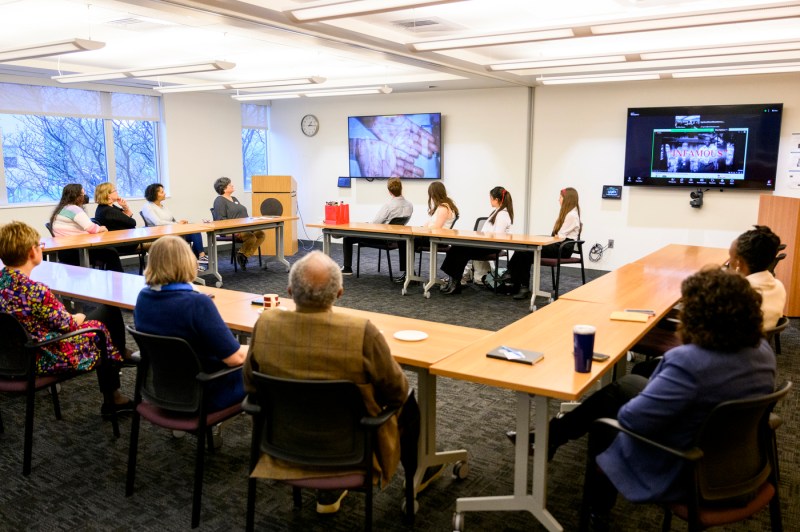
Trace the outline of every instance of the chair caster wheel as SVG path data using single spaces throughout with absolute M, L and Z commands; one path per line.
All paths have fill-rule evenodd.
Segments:
M 178 430 L 172 430 L 171 433 L 173 438 L 177 439 L 181 439 L 185 437 L 186 436 L 186 432 Z
M 453 532 L 463 532 L 464 528 L 464 514 L 459 512 L 454 512 L 453 517 Z
M 406 511 L 407 507 L 406 501 L 404 498 L 401 503 L 401 507 L 403 514 L 405 514 L 407 510 Z M 419 509 L 419 504 L 417 500 L 415 498 L 414 503 L 414 512 L 415 516 L 418 513 Z
M 462 480 L 468 476 L 470 468 L 468 463 L 465 461 L 457 461 L 453 466 L 453 477 Z
M 425 292 L 424 296 L 426 299 L 430 299 L 431 295 L 432 294 L 428 291 L 429 292 Z
M 58 394 L 61 392 L 62 388 L 61 383 L 56 383 L 55 385 L 57 395 Z M 52 394 L 52 391 L 50 387 L 48 387 L 47 390 L 49 394 Z
M 221 281 L 217 281 L 215 284 L 215 285 L 217 288 L 221 288 L 223 286 L 223 282 Z
M 405 296 L 406 294 L 407 296 L 407 291 L 404 287 L 402 290 L 401 288 L 401 295 Z

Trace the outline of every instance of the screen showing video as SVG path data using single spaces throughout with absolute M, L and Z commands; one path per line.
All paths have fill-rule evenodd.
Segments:
M 436 113 L 410 114 L 348 117 L 349 160 L 350 178 L 390 178 L 441 179 L 441 113 Z

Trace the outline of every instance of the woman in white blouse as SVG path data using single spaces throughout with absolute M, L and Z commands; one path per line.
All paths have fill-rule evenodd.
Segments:
M 142 209 L 141 214 L 147 226 L 169 225 L 178 223 L 183 224 L 189 223 L 186 219 L 177 220 L 168 208 L 162 204 L 166 196 L 163 186 L 159 183 L 153 183 L 146 187 L 144 195 L 147 202 Z M 202 239 L 200 232 L 182 236 L 190 245 L 193 252 L 198 261 L 198 269 L 202 271 L 206 269 L 205 265 L 208 263 L 208 258 L 204 251 Z
M 578 192 L 573 188 L 569 187 L 561 190 L 559 196 L 560 210 L 550 236 L 557 236 L 569 240 L 578 240 L 581 229 L 580 210 Z M 530 277 L 530 270 L 533 260 L 533 252 L 526 252 L 516 251 L 509 262 L 510 277 L 513 284 L 514 299 L 521 300 L 530 299 L 531 293 L 527 287 Z M 541 254 L 542 258 L 557 258 L 559 250 L 559 243 L 542 246 Z M 572 255 L 574 245 L 568 245 L 561 247 L 561 257 L 568 257 Z
M 498 251 L 491 248 L 481 248 L 453 245 L 449 249 L 440 269 L 449 276 L 448 284 L 442 289 L 443 293 L 449 295 L 461 293 L 461 277 L 469 260 L 483 258 L 488 254 Z M 504 187 L 496 186 L 488 194 L 493 211 L 486 221 L 482 229 L 483 233 L 509 233 L 513 222 L 513 204 L 511 194 Z

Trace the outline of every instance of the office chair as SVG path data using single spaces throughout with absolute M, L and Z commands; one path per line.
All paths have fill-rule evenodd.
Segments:
M 579 227 L 578 240 L 566 240 L 561 242 L 558 247 L 558 256 L 555 258 L 547 258 L 543 257 L 540 262 L 541 266 L 549 266 L 551 270 L 551 277 L 554 289 L 554 293 L 553 300 L 557 300 L 559 296 L 559 288 L 561 264 L 580 264 L 582 284 L 586 283 L 584 263 L 583 246 L 584 242 L 581 238 L 583 224 L 581 223 Z M 567 246 L 572 246 L 572 251 L 568 257 L 562 257 L 562 250 Z
M 360 277 L 360 253 L 362 248 L 369 248 L 378 249 L 378 272 L 380 272 L 381 253 L 385 250 L 386 254 L 389 277 L 390 282 L 393 278 L 392 267 L 389 251 L 393 250 L 397 250 L 401 244 L 397 241 L 388 240 L 360 238 L 356 239 L 354 243 L 358 245 L 357 258 L 356 277 Z M 399 217 L 391 219 L 388 223 L 390 225 L 406 225 L 411 217 Z
M 83 370 L 53 375 L 36 375 L 37 353 L 41 348 L 75 336 L 91 333 L 95 333 L 95 339 L 101 351 L 101 363 L 107 363 L 106 336 L 102 329 L 94 328 L 83 329 L 57 336 L 41 342 L 36 342 L 14 315 L 0 312 L 0 336 L 3 340 L 0 344 L 0 392 L 25 395 L 26 407 L 23 450 L 23 475 L 28 476 L 31 470 L 35 400 L 35 392 L 49 387 L 56 420 L 62 420 L 57 384 L 87 373 Z M 111 418 L 114 437 L 120 436 L 116 412 L 112 411 Z M 110 393 L 105 396 L 106 404 L 113 404 L 113 398 Z M 4 426 L 0 415 L 0 434 L 4 433 Z
M 134 487 L 141 417 L 158 426 L 173 430 L 191 433 L 197 437 L 191 518 L 191 528 L 199 526 L 203 482 L 205 441 L 210 453 L 214 452 L 211 427 L 242 412 L 241 404 L 237 403 L 220 410 L 209 411 L 204 397 L 211 382 L 232 373 L 242 371 L 241 366 L 228 368 L 209 374 L 205 373 L 193 348 L 184 340 L 180 338 L 148 334 L 136 330 L 129 325 L 125 329 L 133 336 L 141 351 L 133 356 L 138 361 L 134 398 L 135 408 L 132 421 L 126 484 L 126 497 L 133 495 Z
M 688 463 L 690 470 L 682 479 L 691 495 L 684 502 L 664 504 L 663 532 L 670 531 L 672 514 L 688 521 L 689 531 L 698 531 L 708 527 L 725 525 L 744 520 L 766 507 L 770 507 L 771 528 L 773 532 L 783 530 L 777 479 L 779 475 L 775 432 L 771 424 L 771 413 L 777 403 L 787 395 L 793 384 L 788 381 L 778 391 L 764 396 L 722 402 L 711 411 L 695 438 L 693 446 L 688 449 L 673 449 L 622 427 L 616 420 L 605 418 L 599 419 L 595 423 L 625 433 L 639 442 L 681 458 Z M 597 466 L 590 457 L 584 491 L 579 528 L 584 531 L 588 525 L 590 474 Z
M 398 409 L 388 409 L 375 416 L 368 416 L 361 392 L 356 384 L 350 381 L 334 380 L 329 381 L 284 379 L 254 372 L 255 396 L 248 396 L 242 405 L 245 411 L 254 416 L 251 449 L 250 472 L 254 470 L 262 454 L 306 467 L 323 469 L 327 473 L 341 471 L 340 475 L 280 481 L 292 486 L 294 507 L 299 510 L 301 503 L 301 488 L 324 489 L 357 489 L 365 492 L 365 530 L 372 530 L 373 470 L 374 445 L 378 429 L 396 413 Z M 247 522 L 246 529 L 251 532 L 255 526 L 256 478 L 250 477 L 248 481 Z M 406 471 L 406 518 L 412 522 L 414 515 L 413 471 Z
M 236 260 L 236 246 L 237 240 L 234 234 L 228 234 L 224 235 L 216 235 L 216 242 L 231 242 L 231 248 L 230 261 L 234 267 L 234 272 L 238 272 L 238 264 Z M 259 267 L 263 267 L 261 250 L 259 246 L 258 251 Z M 210 210 L 212 216 L 212 220 L 217 221 L 213 207 Z

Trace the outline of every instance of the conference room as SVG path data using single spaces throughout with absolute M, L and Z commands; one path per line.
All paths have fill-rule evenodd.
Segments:
M 527 2 L 509 2 L 502 7 L 474 0 L 308 22 L 296 22 L 286 12 L 309 2 L 243 2 L 221 6 L 214 2 L 79 2 L 34 0 L 0 5 L 0 51 L 77 38 L 106 44 L 102 48 L 8 60 L 0 53 L 0 81 L 4 163 L 0 221 L 22 220 L 43 233 L 61 185 L 36 200 L 22 175 L 24 155 L 7 144 L 7 116 L 86 116 L 105 118 L 111 139 L 114 119 L 154 123 L 155 173 L 141 167 L 130 182 L 107 148 L 102 178 L 85 183 L 115 182 L 135 214 L 144 206 L 143 188 L 154 181 L 165 183 L 169 210 L 193 223 L 203 223 L 217 194 L 212 185 L 220 175 L 231 178 L 240 202 L 255 216 L 251 175 L 291 176 L 296 184 L 291 206 L 297 219 L 294 245 L 299 256 L 322 238 L 321 224 L 326 201 L 346 201 L 352 222 L 368 222 L 388 198 L 385 179 L 352 177 L 349 188 L 339 187 L 339 177 L 349 177 L 348 117 L 427 113 L 441 113 L 441 180 L 462 213 L 455 229 L 470 230 L 476 218 L 490 214 L 487 193 L 498 184 L 514 194 L 514 234 L 549 235 L 558 212 L 559 191 L 568 186 L 578 189 L 587 250 L 598 244 L 603 251 L 585 260 L 591 281 L 672 244 L 727 249 L 735 237 L 762 220 L 763 197 L 797 199 L 798 115 L 797 31 L 796 2 L 670 3 L 591 2 L 580 6 L 529 7 Z M 192 443 L 163 439 L 158 459 L 142 450 L 140 478 L 149 478 L 131 499 L 124 498 L 126 436 L 113 442 L 101 426 L 87 426 L 94 405 L 69 413 L 67 405 L 82 398 L 63 399 L 67 428 L 58 432 L 59 463 L 41 462 L 48 437 L 35 439 L 33 476 L 24 482 L 18 473 L 20 431 L 8 420 L 23 413 L 18 399 L 1 399 L 5 429 L 2 467 L 13 484 L 3 494 L 6 518 L 23 526 L 75 527 L 125 523 L 154 527 L 160 514 L 169 529 L 188 528 Z M 720 186 L 624 186 L 628 109 L 748 104 L 783 104 L 773 188 L 757 190 Z M 438 377 L 438 439 L 441 449 L 468 449 L 472 466 L 464 481 L 436 481 L 420 496 L 417 529 L 442 529 L 450 526 L 456 499 L 512 492 L 514 454 L 503 433 L 515 427 L 515 399 L 508 390 Z M 413 285 L 406 296 L 386 280 L 385 262 L 378 274 L 375 251 L 363 251 L 360 279 L 345 279 L 344 307 L 495 331 L 529 315 L 528 305 L 471 285 L 457 302 L 434 293 L 427 301 Z M 208 458 L 201 526 L 244 526 L 245 469 L 249 444 L 243 418 L 219 454 Z M 550 466 L 548 507 L 567 530 L 575 525 L 585 454 L 576 443 Z M 349 528 L 361 523 L 360 503 L 331 522 L 319 520 L 308 507 L 293 525 L 287 494 L 275 485 L 276 501 L 270 503 L 263 487 L 258 510 L 264 528 Z M 103 505 L 77 510 L 61 501 L 53 513 L 37 498 L 25 513 L 13 502 L 31 499 L 29 483 L 45 488 L 57 476 L 64 492 L 102 481 L 103 492 L 123 510 Z M 59 109 L 67 100 L 42 103 L 41 87 L 141 96 L 146 110 L 136 115 L 129 105 L 110 111 Z M 286 295 L 286 269 L 270 262 L 235 273 L 223 251 L 218 262 L 226 289 Z M 800 480 L 796 465 L 786 456 L 798 426 L 790 416 L 779 432 L 784 527 L 800 521 L 798 503 L 787 497 Z M 453 43 L 449 49 L 410 49 L 410 45 L 455 37 L 567 29 L 578 37 L 550 35 L 518 36 L 521 44 L 481 46 Z M 538 526 L 528 512 L 477 512 L 466 514 L 466 527 L 523 529 Z M 63 438 L 78 438 L 82 428 L 96 455 L 110 444 L 118 463 L 111 474 L 87 466 Z M 386 492 L 376 494 L 375 528 L 399 529 L 399 477 Z M 428 179 L 403 179 L 403 194 L 415 207 L 409 227 L 426 223 Z M 778 358 L 780 378 L 795 381 L 796 321 L 792 320 Z M 659 19 L 665 33 L 671 26 L 663 20 L 687 13 L 679 39 L 649 40 L 643 21 Z M 617 508 L 615 516 L 634 516 L 621 529 L 638 529 L 659 513 L 631 504 Z M 139 70 L 219 61 L 215 71 L 134 75 Z M 790 276 L 796 231 L 772 226 L 789 248 L 777 274 Z M 378 93 L 308 97 L 314 90 L 391 88 Z M 52 426 L 47 398 L 38 398 L 36 431 Z M 264 140 L 254 163 L 242 146 L 250 134 Z M 586 29 L 616 21 L 632 25 L 601 36 Z M 493 67 L 537 59 L 552 62 L 512 71 Z M 189 461 L 160 482 L 160 472 L 185 453 Z M 581 283 L 571 269 L 564 274 L 563 295 Z M 103 76 L 67 84 L 50 78 L 76 74 Z M 710 20 L 734 9 L 745 22 Z M 621 198 L 603 198 L 603 185 L 620 187 Z M 704 193 L 701 209 L 689 205 L 699 187 Z M 760 530 L 766 521 L 762 515 L 742 530 Z M 319 127 L 304 130 L 303 118 L 311 115 Z M 789 412 L 796 403 L 791 394 L 780 409 Z M 258 90 L 233 85 L 262 82 Z M 538 311 L 547 307 L 547 298 L 537 298 Z M 606 51 L 599 44 L 626 41 Z M 702 43 L 687 40 L 691 34 L 705 37 Z M 549 271 L 543 271 L 542 284 L 549 287 Z M 792 284 L 784 280 L 792 305 Z

